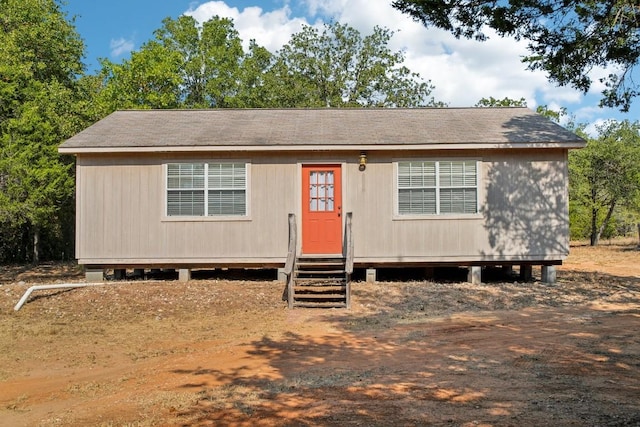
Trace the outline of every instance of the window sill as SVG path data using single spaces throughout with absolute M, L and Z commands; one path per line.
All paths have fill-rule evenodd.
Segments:
M 206 216 L 208 217 L 200 216 L 163 216 L 160 222 L 247 222 L 253 219 L 249 216 Z
M 430 221 L 453 220 L 479 220 L 483 219 L 483 215 L 479 213 L 475 214 L 458 214 L 420 215 L 416 214 L 408 215 L 404 215 L 394 214 L 391 220 L 398 221 Z

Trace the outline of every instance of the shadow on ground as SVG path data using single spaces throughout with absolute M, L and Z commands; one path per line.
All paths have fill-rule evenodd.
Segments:
M 266 336 L 250 343 L 246 354 L 239 354 L 239 368 L 218 371 L 214 363 L 191 371 L 175 370 L 174 374 L 192 377 L 183 387 L 199 389 L 197 404 L 180 410 L 176 417 L 188 424 L 279 425 L 468 425 L 475 424 L 535 426 L 544 424 L 617 426 L 640 425 L 640 339 L 636 332 L 640 323 L 640 282 L 637 278 L 571 271 L 562 271 L 557 284 L 505 282 L 487 284 L 410 282 L 369 284 L 355 283 L 353 301 L 357 307 L 352 312 L 333 310 L 316 313 L 334 327 L 334 332 L 314 337 L 292 332 L 276 339 Z M 263 358 L 271 369 L 262 374 L 242 364 L 242 358 Z

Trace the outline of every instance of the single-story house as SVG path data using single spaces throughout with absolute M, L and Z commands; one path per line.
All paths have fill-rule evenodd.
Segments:
M 569 249 L 567 150 L 584 147 L 585 141 L 569 131 L 526 108 L 424 108 L 416 109 L 241 109 L 117 111 L 64 142 L 58 152 L 77 156 L 77 204 L 76 257 L 91 275 L 108 268 L 177 268 L 188 279 L 190 268 L 253 267 L 283 268 L 291 256 L 345 255 L 349 251 L 354 268 L 373 269 L 388 266 L 468 266 L 475 281 L 482 266 L 544 266 L 548 275 L 567 257 Z

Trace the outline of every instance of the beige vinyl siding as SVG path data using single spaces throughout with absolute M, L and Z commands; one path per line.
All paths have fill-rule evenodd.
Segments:
M 166 209 L 164 164 L 169 161 L 176 161 L 176 157 L 131 158 L 117 157 L 87 158 L 79 155 L 78 164 L 79 199 L 77 256 L 83 264 L 104 263 L 110 260 L 134 263 L 152 260 L 158 263 L 223 262 L 230 260 L 252 262 L 256 260 L 279 262 L 286 254 L 288 238 L 287 214 L 295 199 L 295 184 L 296 164 L 252 164 L 252 188 L 250 194 L 252 206 L 258 213 L 247 220 L 206 218 L 200 221 L 168 219 L 164 214 Z
M 393 179 L 387 178 L 394 176 L 393 157 L 379 156 L 368 164 L 366 172 L 362 175 L 350 168 L 349 182 L 355 182 L 348 198 L 356 204 L 350 207 L 354 213 L 355 249 L 356 259 L 363 263 L 388 262 L 437 262 L 523 260 L 558 260 L 566 258 L 568 251 L 568 213 L 566 150 L 513 150 L 481 153 L 478 215 L 442 215 L 404 218 L 397 216 L 393 218 L 394 194 Z M 417 158 L 422 159 L 452 156 L 446 152 L 412 153 Z M 479 153 L 460 153 L 459 158 L 479 158 Z
M 241 153 L 251 165 L 251 178 L 248 193 L 251 215 L 243 220 L 209 219 L 181 221 L 166 217 L 166 184 L 165 165 L 170 162 L 238 160 L 237 153 L 129 155 L 79 155 L 77 163 L 78 200 L 77 221 L 77 256 L 81 264 L 160 264 L 191 265 L 284 263 L 287 253 L 288 231 L 287 214 L 296 213 L 300 228 L 300 166 L 302 162 L 343 164 L 343 212 L 353 212 L 353 219 L 356 266 L 388 263 L 419 262 L 470 262 L 510 260 L 562 260 L 568 254 L 568 223 L 566 149 L 548 150 L 424 151 L 403 153 L 403 159 L 475 159 L 479 160 L 478 214 L 433 216 L 422 218 L 399 219 L 395 212 L 396 190 L 393 152 L 369 152 L 366 171 L 358 171 L 359 151 L 335 153 Z

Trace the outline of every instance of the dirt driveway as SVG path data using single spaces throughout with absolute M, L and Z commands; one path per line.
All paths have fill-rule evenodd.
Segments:
M 100 426 L 181 426 L 186 425 L 293 426 L 358 425 L 365 426 L 412 425 L 491 426 L 640 426 L 640 253 L 629 243 L 607 245 L 597 249 L 574 246 L 569 260 L 558 273 L 559 283 L 550 286 L 538 282 L 494 281 L 476 286 L 455 281 L 427 282 L 416 280 L 353 285 L 352 310 L 287 310 L 281 299 L 283 286 L 275 281 L 246 277 L 235 282 L 213 277 L 184 284 L 171 281 L 141 281 L 35 294 L 18 313 L 12 308 L 30 284 L 82 279 L 71 266 L 45 266 L 35 270 L 3 268 L 0 283 L 0 425 L 17 426 L 95 425 Z

